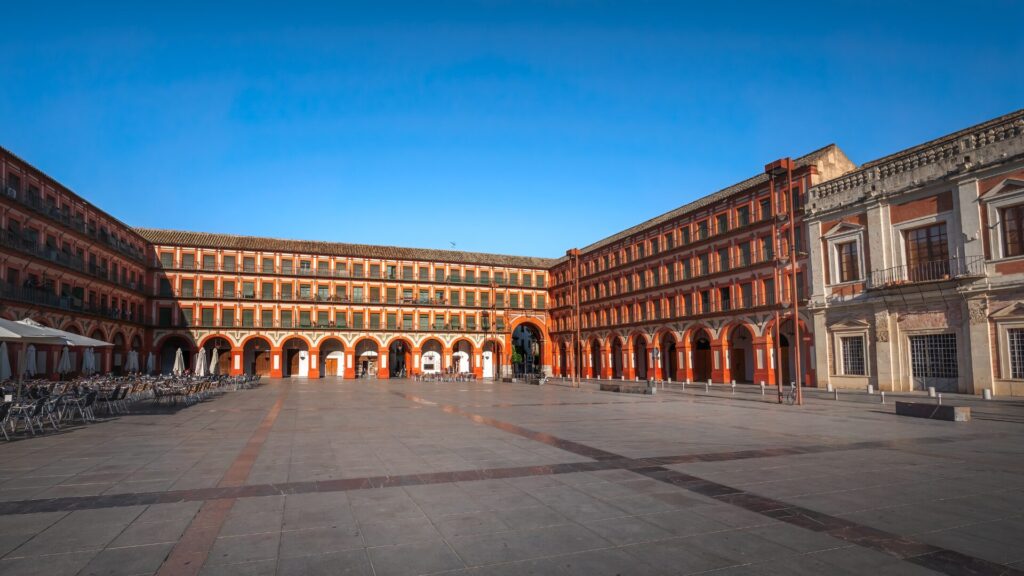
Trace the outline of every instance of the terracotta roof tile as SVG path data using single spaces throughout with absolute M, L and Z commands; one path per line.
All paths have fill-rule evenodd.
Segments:
M 350 257 L 360 257 L 389 260 L 406 260 L 543 269 L 548 269 L 555 263 L 554 259 L 445 250 L 355 244 L 332 242 L 285 239 L 145 228 L 133 229 L 151 243 L 157 245 L 211 248 L 218 249 L 261 251 L 276 251 L 303 254 Z

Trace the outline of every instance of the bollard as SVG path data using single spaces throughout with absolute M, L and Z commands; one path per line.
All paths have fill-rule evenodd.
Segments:
M 868 384 L 866 388 L 867 390 L 867 394 L 871 395 L 874 394 L 874 389 L 873 385 Z
M 990 389 L 984 389 L 983 392 L 983 399 L 986 400 L 992 400 L 993 395 L 992 394 L 992 390 Z
M 731 392 L 733 395 L 735 394 L 736 384 L 735 380 L 732 380 L 731 383 Z
M 827 392 L 831 392 L 833 391 L 833 387 L 831 383 L 827 383 Z
M 761 395 L 762 397 L 765 396 L 765 385 L 764 381 L 761 381 L 760 383 Z
M 711 382 L 710 379 L 705 383 L 705 391 L 706 393 L 709 391 L 709 387 Z
M 928 394 L 929 398 L 936 398 L 937 396 L 936 390 L 934 386 L 929 386 L 927 389 Z
M 885 404 L 885 392 L 883 391 L 882 390 L 880 394 L 881 400 L 881 404 Z
M 941 393 L 938 393 L 937 396 L 937 404 L 941 405 L 942 403 L 942 397 Z
M 833 390 L 834 396 L 834 400 L 837 401 L 838 401 L 838 390 L 837 388 Z

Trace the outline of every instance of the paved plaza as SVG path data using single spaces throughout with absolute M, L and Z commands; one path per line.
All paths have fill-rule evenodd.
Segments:
M 144 405 L 129 416 L 0 446 L 0 574 L 406 575 L 421 574 L 479 575 L 786 574 L 1015 574 L 1024 569 L 1024 407 L 1010 402 L 979 404 L 974 421 L 958 424 L 896 417 L 889 405 L 811 397 L 804 408 L 772 404 L 755 393 L 705 395 L 702 390 L 670 391 L 644 396 L 508 383 L 423 383 L 407 381 L 312 381 L 276 380 L 180 410 L 148 411 Z

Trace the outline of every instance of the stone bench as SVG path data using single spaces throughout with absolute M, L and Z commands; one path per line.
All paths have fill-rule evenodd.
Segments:
M 896 414 L 902 416 L 907 416 L 957 422 L 963 422 L 970 421 L 970 407 L 949 405 L 941 405 L 932 403 L 910 402 L 896 401 Z
M 656 388 L 649 386 L 646 382 L 642 383 L 630 383 L 612 382 L 608 383 L 602 382 L 599 390 L 604 391 L 622 393 L 630 393 L 651 395 L 655 394 Z

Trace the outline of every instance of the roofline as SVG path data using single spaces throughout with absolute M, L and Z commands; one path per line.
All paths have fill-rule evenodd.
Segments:
M 307 244 L 338 248 L 340 253 L 330 253 L 326 251 L 315 251 L 295 250 L 296 252 L 327 256 L 358 257 L 367 257 L 358 253 L 346 254 L 345 250 L 372 249 L 387 249 L 403 251 L 425 251 L 447 255 L 461 255 L 462 259 L 455 257 L 449 259 L 424 257 L 402 257 L 393 259 L 429 262 L 440 262 L 462 264 L 474 264 L 503 267 L 524 268 L 547 271 L 556 263 L 557 259 L 538 257 L 452 250 L 368 244 L 359 244 L 317 240 L 278 238 L 264 236 L 242 235 L 140 227 L 134 227 L 133 231 L 140 235 L 148 244 L 155 246 L 169 246 L 225 249 L 210 242 L 188 242 L 177 240 L 153 239 L 150 234 L 176 234 L 205 236 L 210 239 L 220 239 L 228 243 L 234 240 L 249 240 Z M 518 264 L 500 264 L 488 260 L 493 258 L 509 258 L 525 261 Z M 239 247 L 240 250 L 260 251 Z M 284 251 L 273 249 L 267 251 Z

